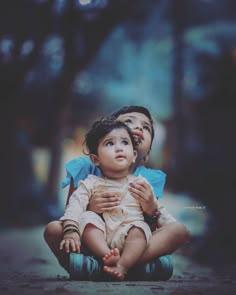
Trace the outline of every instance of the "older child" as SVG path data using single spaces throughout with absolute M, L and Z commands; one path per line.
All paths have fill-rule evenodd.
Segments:
M 137 144 L 136 148 L 138 153 L 135 164 L 131 165 L 130 170 L 134 175 L 140 174 L 145 177 L 152 186 L 154 190 L 156 197 L 162 197 L 165 180 L 165 175 L 162 171 L 145 168 L 143 165 L 147 162 L 151 148 L 152 142 L 154 135 L 153 122 L 150 114 L 148 110 L 141 106 L 127 106 L 112 114 L 116 119 L 125 123 L 132 129 Z M 174 219 L 168 218 L 168 222 L 159 217 L 157 230 L 153 232 L 151 240 L 148 246 L 140 258 L 140 262 L 146 263 L 145 266 L 148 266 L 150 262 L 155 264 L 164 255 L 172 253 L 189 240 L 189 233 L 185 226 Z M 73 191 L 77 186 L 79 180 L 83 180 L 90 174 L 101 175 L 100 169 L 96 166 L 86 157 L 81 157 L 71 161 L 66 165 L 67 173 L 67 177 L 63 184 L 65 186 L 70 183 Z M 52 251 L 58 259 L 61 265 L 68 270 L 68 257 L 59 250 L 59 246 L 63 233 L 62 221 L 53 221 L 48 224 L 45 229 L 44 236 L 47 243 Z M 90 200 L 88 209 L 97 213 L 102 213 L 120 204 L 120 200 L 119 195 L 112 192 L 108 192 L 101 189 L 95 192 Z M 156 223 L 156 206 L 152 199 L 152 192 L 149 184 L 144 182 L 141 184 L 133 184 L 132 189 L 134 191 L 141 188 L 143 190 L 143 194 L 140 200 L 143 204 L 143 209 L 148 219 Z M 70 250 L 75 252 L 77 247 L 71 246 Z

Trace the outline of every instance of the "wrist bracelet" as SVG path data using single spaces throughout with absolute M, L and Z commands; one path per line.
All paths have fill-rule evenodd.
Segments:
M 150 216 L 146 214 L 144 214 L 145 220 L 146 222 L 151 224 L 157 222 L 157 221 L 159 218 L 161 214 L 161 212 L 157 209 L 155 209 L 155 212 Z
M 77 232 L 80 237 L 80 234 L 78 226 L 74 224 L 66 224 L 63 229 L 63 234 L 65 234 L 69 232 Z
M 63 233 L 64 235 L 68 233 L 71 233 L 76 232 L 79 236 L 80 238 L 80 233 L 78 229 L 74 228 L 67 228 L 67 229 L 63 231 Z
M 77 228 L 78 230 L 78 226 L 76 224 L 70 223 L 72 224 L 67 224 L 63 227 L 63 231 L 64 230 L 69 227 Z

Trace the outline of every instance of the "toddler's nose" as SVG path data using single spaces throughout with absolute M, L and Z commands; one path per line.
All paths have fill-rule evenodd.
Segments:
M 118 144 L 116 146 L 116 151 L 122 151 L 123 150 L 122 145 Z

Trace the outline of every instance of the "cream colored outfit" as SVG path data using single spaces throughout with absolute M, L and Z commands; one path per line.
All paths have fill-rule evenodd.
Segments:
M 123 184 L 116 181 L 93 175 L 89 175 L 84 181 L 80 181 L 78 188 L 72 195 L 66 208 L 64 216 L 59 220 L 72 220 L 78 222 L 81 235 L 82 235 L 86 225 L 91 224 L 103 231 L 106 240 L 108 245 L 111 249 L 116 247 L 122 250 L 125 242 L 125 239 L 130 229 L 134 226 L 142 229 L 146 238 L 148 244 L 152 235 L 148 224 L 144 220 L 143 211 L 140 204 L 128 191 L 128 187 L 131 182 L 148 181 L 140 175 L 136 176 L 129 176 L 127 183 Z M 89 200 L 96 190 L 113 191 L 120 194 L 122 199 L 121 204 L 111 211 L 105 212 L 101 216 L 91 211 L 86 211 Z M 166 210 L 162 205 L 159 210 L 162 212 L 161 217 L 164 224 L 175 220 Z

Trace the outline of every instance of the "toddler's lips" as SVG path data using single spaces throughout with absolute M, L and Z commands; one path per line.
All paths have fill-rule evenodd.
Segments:
M 123 155 L 118 155 L 117 154 L 116 159 L 125 159 L 125 156 Z

